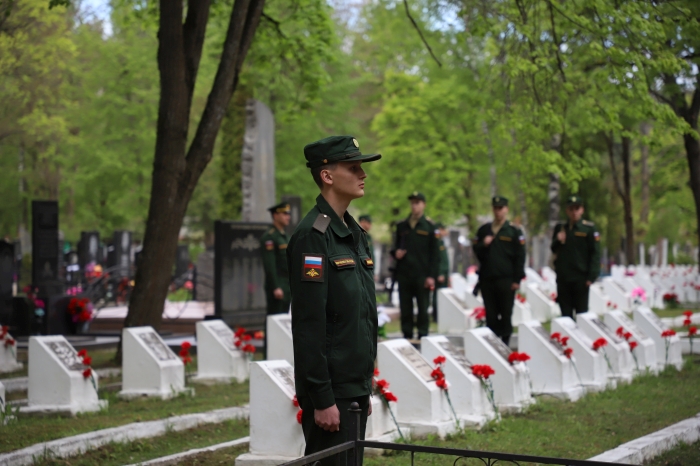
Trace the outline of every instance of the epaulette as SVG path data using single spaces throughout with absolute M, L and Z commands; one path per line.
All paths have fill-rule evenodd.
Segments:
M 596 225 L 592 222 L 587 220 L 582 220 L 582 223 L 585 225 L 590 226 L 594 226 Z
M 269 234 L 273 234 L 275 230 L 276 229 L 272 228 L 268 231 Z
M 331 217 L 325 214 L 319 213 L 312 226 L 312 227 L 324 235 L 331 221 Z

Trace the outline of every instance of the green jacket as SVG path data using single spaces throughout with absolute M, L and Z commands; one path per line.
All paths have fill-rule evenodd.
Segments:
M 417 223 L 415 228 L 411 228 L 409 221 L 410 217 L 396 225 L 394 252 L 398 249 L 405 249 L 408 253 L 401 259 L 396 262 L 396 275 L 398 279 L 422 279 L 428 277 L 437 279 L 439 268 L 439 247 L 435 232 L 435 226 L 423 216 Z
M 368 251 L 371 257 L 373 257 L 374 251 L 373 239 L 369 233 L 365 232 L 366 241 L 367 243 Z
M 306 215 L 293 234 L 287 250 L 292 301 L 292 325 L 297 395 L 310 397 L 315 409 L 325 409 L 335 404 L 335 399 L 370 395 L 377 347 L 377 317 L 373 271 L 374 264 L 367 248 L 366 234 L 348 212 L 344 215 L 345 225 L 322 196 L 318 195 L 316 206 Z
M 448 253 L 446 247 L 442 238 L 436 234 L 437 240 L 438 241 L 439 259 L 438 276 L 443 275 L 445 278 L 445 284 L 449 276 L 449 264 Z
M 519 283 L 525 276 L 524 266 L 525 262 L 525 239 L 522 231 L 507 220 L 495 236 L 492 232 L 492 223 L 483 224 L 478 230 L 476 242 L 473 247 L 475 253 L 480 263 L 479 280 L 490 279 L 511 278 L 513 283 Z M 494 236 L 489 246 L 484 245 L 485 236 Z
M 288 243 L 288 239 L 285 233 L 281 232 L 273 226 L 260 239 L 263 263 L 265 274 L 265 287 L 269 292 L 280 287 L 285 293 L 285 295 L 289 295 L 289 279 L 288 266 L 286 254 Z
M 595 281 L 600 273 L 600 247 L 599 242 L 600 236 L 594 224 L 586 220 L 580 220 L 570 229 L 569 222 L 557 224 L 554 229 L 551 247 L 552 252 L 556 255 L 554 262 L 558 282 Z M 561 230 L 566 230 L 566 240 L 564 244 L 558 241 L 557 235 Z

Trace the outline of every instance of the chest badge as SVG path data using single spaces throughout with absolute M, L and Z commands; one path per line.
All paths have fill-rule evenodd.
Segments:
M 324 265 L 324 255 L 316 254 L 303 254 L 302 273 L 301 280 L 304 281 L 324 282 L 324 277 L 323 269 Z
M 353 267 L 355 266 L 355 262 L 354 259 L 350 258 L 340 258 L 342 259 L 338 259 L 332 260 L 333 264 L 338 268 L 342 268 Z

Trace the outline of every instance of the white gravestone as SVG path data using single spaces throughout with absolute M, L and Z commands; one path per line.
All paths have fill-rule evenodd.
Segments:
M 530 283 L 525 288 L 526 297 L 532 311 L 533 319 L 534 319 L 540 322 L 546 322 L 562 314 L 558 306 L 550 297 L 545 295 L 538 285 Z
M 365 438 L 368 440 L 380 442 L 391 442 L 400 437 L 399 433 L 396 427 L 386 404 L 381 400 L 380 396 L 375 394 L 370 399 L 372 406 L 372 413 L 368 418 L 366 427 Z M 394 414 L 396 411 L 396 402 L 388 402 Z M 408 429 L 402 430 L 402 434 L 406 435 L 411 432 Z
M 620 310 L 616 310 L 608 312 L 604 317 L 605 323 L 610 327 L 616 330 L 621 326 L 626 331 L 632 333 L 632 339 L 638 343 L 635 353 L 639 365 L 639 369 L 643 370 L 647 369 L 654 373 L 658 373 L 658 363 L 656 355 L 656 346 L 653 340 Z M 663 365 L 663 360 L 660 364 Z
M 602 315 L 608 311 L 608 303 L 611 302 L 610 298 L 605 293 L 602 286 L 594 282 L 589 288 L 589 302 L 588 311 L 593 313 L 597 315 Z
M 0 337 L 0 373 L 11 372 L 20 370 L 24 367 L 22 363 L 17 363 L 16 357 L 17 345 L 11 345 L 5 346 L 2 339 Z M 5 338 L 11 338 L 12 335 L 6 334 Z
M 512 326 L 517 326 L 521 323 L 528 321 L 533 320 L 532 310 L 527 301 L 524 303 L 522 303 L 516 299 L 514 300 L 513 311 L 511 320 Z
M 289 364 L 294 365 L 294 354 L 292 328 L 291 316 L 288 314 L 267 315 L 267 360 L 287 360 Z
M 618 310 L 629 312 L 631 309 L 631 304 L 630 293 L 624 291 L 612 277 L 605 277 L 602 281 L 604 291 L 606 295 L 610 297 L 611 302 L 617 305 Z
M 122 391 L 118 394 L 124 398 L 133 398 L 143 396 L 152 396 L 164 399 L 172 398 L 183 392 L 191 392 L 192 390 L 185 387 L 185 368 L 182 361 L 164 342 L 152 327 L 140 327 L 124 328 L 122 339 L 123 350 L 122 373 Z
M 413 435 L 417 437 L 422 437 L 432 434 L 442 437 L 456 430 L 456 425 L 446 397 L 441 388 L 437 386 L 431 375 L 433 367 L 406 339 L 396 339 L 379 343 L 377 357 L 379 369 L 382 377 L 390 383 L 390 388 L 399 400 L 395 414 L 400 426 L 410 428 Z
M 495 401 L 500 411 L 509 412 L 520 412 L 525 407 L 536 401 L 532 396 L 530 386 L 529 370 L 526 363 L 518 362 L 512 365 L 507 361 L 511 351 L 489 328 L 478 328 L 466 332 L 464 336 L 464 350 L 470 361 L 479 364 L 486 364 L 492 367 L 495 372 L 491 377 Z
M 249 376 L 249 361 L 248 356 L 234 345 L 234 334 L 230 327 L 222 320 L 208 320 L 196 322 L 197 350 L 197 375 L 193 380 L 201 382 L 229 382 L 234 379 L 239 383 L 243 383 Z
M 531 358 L 529 365 L 532 384 L 532 392 L 540 394 L 547 394 L 572 401 L 578 400 L 584 392 L 572 363 L 563 353 L 563 347 L 550 338 L 549 333 L 536 321 L 530 321 L 520 325 L 518 329 L 518 350 L 527 353 Z M 575 354 L 572 359 L 575 363 Z
M 633 358 L 628 344 L 616 335 L 614 330 L 607 326 L 599 317 L 594 314 L 589 312 L 576 315 L 577 323 L 581 329 L 591 340 L 595 340 L 599 338 L 605 338 L 608 344 L 601 349 L 608 356 L 612 369 L 612 373 L 608 375 L 617 381 L 631 382 L 635 368 Z
M 654 312 L 647 307 L 641 306 L 633 312 L 634 323 L 654 341 L 656 348 L 656 356 L 659 367 L 663 370 L 666 360 L 666 345 L 668 341 L 668 364 L 674 366 L 680 371 L 683 365 L 681 341 L 679 336 L 663 337 L 661 335 L 664 330 L 668 330 L 668 328 Z
M 480 428 L 489 420 L 496 416 L 486 394 L 478 378 L 472 375 L 471 368 L 473 363 L 464 356 L 463 350 L 451 344 L 445 336 L 430 336 L 421 338 L 421 353 L 428 361 L 432 361 L 439 356 L 443 356 L 447 359 L 443 365 L 445 378 L 449 384 L 449 394 L 456 413 L 460 420 L 460 426 Z
M 474 296 L 473 291 L 474 287 L 465 277 L 458 273 L 454 273 L 450 276 L 451 282 L 451 287 L 459 299 L 463 301 L 466 307 L 471 309 L 484 306 L 483 301 L 481 297 Z
M 568 345 L 573 351 L 577 368 L 584 386 L 587 391 L 600 391 L 605 390 L 608 386 L 608 368 L 604 356 L 593 349 L 593 341 L 579 328 L 574 320 L 569 317 L 560 317 L 552 321 L 551 332 L 560 332 L 562 336 L 569 337 Z
M 28 355 L 29 366 L 28 373 L 28 405 L 19 409 L 23 413 L 62 413 L 74 415 L 78 413 L 96 411 L 106 407 L 108 403 L 106 400 L 99 400 L 96 388 L 98 384 L 98 375 L 93 369 L 94 385 L 91 377 L 85 378 L 82 373 L 87 369 L 71 344 L 62 336 L 30 337 Z
M 286 360 L 270 360 L 250 363 L 250 434 L 249 453 L 239 456 L 235 462 L 236 466 L 247 465 L 263 466 L 279 464 L 293 460 L 304 455 L 305 443 L 302 428 L 296 418 L 299 408 L 294 406 L 293 399 L 296 393 L 294 378 L 294 369 Z
M 473 309 L 466 308 L 466 304 L 460 299 L 452 289 L 448 288 L 440 288 L 436 290 L 438 294 L 438 332 L 442 334 L 456 335 L 460 335 L 470 328 L 474 328 L 478 325 L 476 319 L 472 317 Z

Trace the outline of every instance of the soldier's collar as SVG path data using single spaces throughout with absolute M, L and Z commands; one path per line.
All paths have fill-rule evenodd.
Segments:
M 320 212 L 330 217 L 331 221 L 330 225 L 335 234 L 340 237 L 345 237 L 351 234 L 351 229 L 359 228 L 350 214 L 346 211 L 344 218 L 348 226 L 347 227 L 321 194 L 316 198 L 317 206 Z

